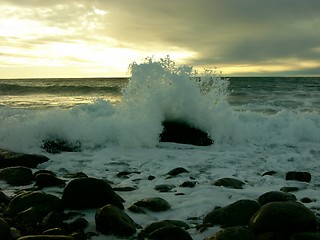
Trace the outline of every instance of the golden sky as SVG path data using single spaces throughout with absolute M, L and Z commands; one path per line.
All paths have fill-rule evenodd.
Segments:
M 0 0 L 0 78 L 61 77 L 105 77 L 128 76 L 128 65 L 134 61 L 138 62 L 148 57 L 158 58 L 168 56 L 178 64 L 185 64 L 199 69 L 217 67 L 227 76 L 273 76 L 320 75 L 320 0 L 314 0 L 156 0 L 54 0 L 50 1 L 40 0 Z

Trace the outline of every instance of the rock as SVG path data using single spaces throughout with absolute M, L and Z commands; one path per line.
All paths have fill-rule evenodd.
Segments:
M 42 145 L 41 147 L 46 151 L 49 153 L 55 154 L 63 152 L 80 152 L 81 150 L 81 143 L 79 142 L 69 142 L 63 139 L 55 138 L 52 139 L 44 140 Z
M 256 238 L 253 232 L 247 228 L 245 227 L 237 226 L 239 227 L 231 227 L 221 230 L 213 235 L 205 239 L 206 240 L 256 240 Z
M 56 186 L 63 187 L 65 186 L 65 181 L 64 181 L 61 179 L 52 174 L 46 173 L 39 173 L 35 175 L 35 180 L 37 184 L 40 188 Z
M 303 197 L 303 199 L 302 197 L 300 201 L 303 203 L 310 203 L 314 201 L 308 197 Z
M 213 140 L 208 136 L 208 134 L 201 130 L 193 127 L 185 123 L 177 121 L 165 121 L 161 124 L 163 125 L 163 130 L 161 134 L 160 135 L 160 142 L 173 142 L 178 143 L 195 145 L 202 146 L 208 146 L 213 144 Z
M 11 239 L 10 232 L 10 227 L 8 223 L 2 218 L 0 216 L 0 239 L 3 240 L 7 240 Z
M 133 204 L 136 205 L 134 206 L 145 208 L 151 211 L 158 212 L 162 211 L 166 211 L 170 209 L 171 207 L 169 203 L 165 200 L 163 198 L 157 197 L 153 197 L 155 198 L 146 198 L 139 201 Z
M 0 192 L 0 203 L 4 203 L 5 205 L 9 203 L 10 201 L 10 197 L 9 197 L 4 193 L 1 191 Z
M 278 202 L 289 201 L 293 201 L 293 202 L 297 201 L 297 199 L 295 195 L 290 193 L 287 193 L 279 191 L 272 191 L 265 193 L 260 196 L 259 195 L 258 202 L 262 205 L 264 205 L 270 202 Z
M 45 230 L 57 228 L 61 228 L 65 225 L 63 221 L 64 219 L 64 214 L 60 212 L 56 211 L 52 211 L 46 215 L 43 219 L 40 226 L 41 226 L 42 229 Z
M 320 232 L 299 232 L 301 233 L 296 233 L 292 235 L 290 240 L 320 240 Z
M 48 161 L 50 159 L 46 157 L 41 155 L 28 154 L 13 152 L 8 150 L 4 150 L 0 149 L 0 168 L 12 167 L 17 166 L 22 166 L 30 168 L 35 168 L 40 164 Z
M 262 176 L 271 176 L 277 174 L 277 172 L 272 170 L 270 171 L 268 171 L 262 174 Z
M 109 204 L 97 210 L 95 216 L 96 230 L 104 234 L 114 234 L 118 236 L 129 236 L 133 235 L 136 231 L 135 223 L 124 211 L 113 205 Z
M 195 185 L 195 182 L 190 181 L 186 181 L 184 182 L 180 185 L 178 186 L 181 187 L 186 187 L 191 188 L 195 187 L 196 183 Z
M 74 209 L 98 208 L 103 206 L 107 204 L 112 204 L 122 209 L 124 208 L 120 196 L 116 194 L 110 185 L 104 181 L 96 178 L 89 177 L 87 178 L 80 178 L 71 180 L 64 189 L 62 196 L 62 201 L 65 208 Z
M 81 217 L 77 218 L 73 221 L 68 224 L 69 231 L 70 229 L 71 231 L 72 232 L 83 232 L 85 228 L 89 225 L 89 223 L 85 218 Z
M 85 173 L 81 172 L 77 172 L 73 173 L 68 173 L 62 176 L 65 178 L 84 178 L 88 177 Z
M 257 201 L 244 199 L 245 200 L 240 200 L 233 203 L 222 208 L 216 209 L 215 209 L 208 214 L 207 214 L 203 220 L 203 223 L 206 224 L 210 223 L 213 224 L 219 224 L 223 226 L 221 227 L 231 227 L 241 225 L 247 225 L 249 222 L 252 216 L 259 210 L 260 206 L 258 202 Z
M 137 187 L 132 187 L 128 186 L 126 187 L 113 187 L 114 192 L 115 191 L 126 192 L 133 191 L 137 189 Z
M 216 186 L 221 186 L 229 188 L 240 189 L 244 188 L 242 187 L 245 183 L 237 179 L 231 178 L 223 178 L 219 179 L 212 184 Z
M 317 219 L 314 213 L 307 208 L 302 204 L 295 202 L 288 201 L 286 202 L 274 202 L 268 203 L 261 207 L 257 213 L 252 217 L 250 221 L 250 225 L 253 230 L 257 235 L 262 234 L 268 232 L 281 232 L 290 233 L 308 231 L 315 231 L 317 228 Z
M 166 175 L 172 176 L 176 176 L 183 173 L 189 173 L 189 171 L 182 167 L 179 167 L 175 168 L 169 171 Z
M 296 192 L 300 190 L 298 187 L 282 187 L 280 190 L 280 191 L 288 193 L 291 192 Z
M 57 235 L 27 235 L 29 236 L 24 236 L 17 239 L 19 240 L 74 240 L 76 239 L 71 236 Z
M 308 172 L 291 171 L 286 173 L 286 180 L 294 180 L 302 182 L 308 182 L 308 184 L 311 180 L 311 174 Z
M 40 217 L 38 213 L 38 211 L 36 207 L 31 207 L 27 209 L 20 212 L 15 216 L 13 218 L 19 229 L 20 230 L 29 234 L 34 233 L 36 233 L 36 229 L 39 221 L 40 221 Z
M 7 208 L 6 209 L 5 214 L 10 217 L 14 217 L 15 216 L 19 213 L 33 207 L 35 208 L 38 216 L 43 217 L 53 210 L 61 210 L 61 199 L 56 196 L 49 194 L 41 192 L 26 192 L 28 193 L 23 193 L 14 197 L 10 202 Z
M 15 167 L 10 167 L 4 168 L 0 170 L 0 180 L 3 180 L 7 182 L 8 184 L 16 186 L 28 185 L 29 184 L 34 180 L 32 171 L 31 169 L 26 167 L 17 166 Z
M 152 223 L 146 227 L 142 232 L 141 230 L 141 235 L 144 236 L 148 236 L 153 232 L 159 229 L 166 227 L 178 227 L 184 229 L 189 229 L 190 227 L 188 224 L 182 221 L 176 220 L 163 220 L 161 221 L 160 221 Z
M 157 185 L 155 186 L 155 190 L 156 190 L 160 192 L 169 192 L 176 187 L 174 186 L 176 185 L 166 184 L 159 184 L 161 185 Z
M 164 227 L 156 230 L 149 235 L 148 239 L 157 240 L 178 240 L 176 239 L 183 240 L 192 240 L 192 238 L 187 231 L 186 231 L 179 227 L 174 226 L 170 226 L 168 227 Z

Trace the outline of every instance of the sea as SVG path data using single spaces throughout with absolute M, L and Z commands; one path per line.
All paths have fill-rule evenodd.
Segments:
M 160 213 L 149 212 L 142 214 L 127 212 L 137 224 L 144 227 L 153 222 L 168 219 L 182 220 L 190 224 L 189 232 L 193 239 L 203 239 L 219 231 L 219 226 L 213 227 L 201 233 L 196 230 L 195 226 L 201 224 L 203 217 L 215 207 L 222 207 L 237 200 L 246 198 L 255 199 L 260 195 L 268 191 L 274 191 L 286 186 L 298 187 L 300 190 L 294 193 L 298 200 L 308 196 L 312 201 L 306 205 L 317 212 L 320 207 L 320 77 L 225 77 L 213 70 L 206 70 L 200 73 L 193 71 L 191 67 L 179 67 L 174 64 L 155 61 L 150 61 L 132 65 L 131 77 L 125 78 L 66 78 L 0 79 L 0 148 L 20 152 L 47 155 L 51 159 L 37 168 L 51 170 L 61 177 L 66 173 L 81 171 L 90 176 L 105 179 L 111 182 L 113 186 L 126 186 L 135 187 L 135 191 L 118 193 L 126 200 L 124 204 L 126 208 L 138 200 L 148 197 L 162 197 L 171 204 L 171 210 Z M 159 136 L 163 129 L 161 124 L 165 120 L 182 121 L 207 133 L 214 141 L 213 146 L 197 146 L 174 143 L 159 142 Z M 66 142 L 80 144 L 81 151 L 54 154 L 48 153 L 43 148 L 43 142 L 57 138 Z M 245 182 L 244 189 L 231 189 L 213 186 L 211 182 L 224 177 L 236 178 Z M 307 171 L 313 176 L 310 183 L 284 180 L 287 171 Z M 164 174 L 176 167 L 183 167 L 190 171 L 173 178 L 167 178 Z M 174 184 L 173 190 L 167 193 L 159 193 L 154 187 L 161 184 Z M 94 231 L 94 211 L 89 209 L 86 213 L 89 224 L 88 231 Z M 191 180 L 197 184 L 194 188 L 179 187 L 182 182 Z M 62 189 L 49 187 L 46 191 L 61 196 Z M 125 179 L 116 177 L 120 171 L 133 172 Z M 1 182 L 1 188 L 9 194 L 13 188 Z M 277 172 L 272 176 L 262 175 L 268 171 Z M 102 234 L 98 235 L 92 239 L 104 239 Z M 151 175 L 155 177 L 152 181 L 148 179 Z

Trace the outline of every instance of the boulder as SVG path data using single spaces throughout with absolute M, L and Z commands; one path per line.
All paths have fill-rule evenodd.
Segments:
M 237 226 L 239 227 L 231 227 L 221 230 L 213 235 L 205 239 L 206 240 L 256 240 L 256 238 L 253 232 L 249 229 L 245 227 L 241 227 Z
M 3 180 L 7 182 L 8 184 L 16 186 L 28 185 L 29 184 L 34 180 L 32 171 L 31 169 L 26 167 L 17 166 L 15 167 L 10 167 L 4 168 L 0 170 L 0 180 Z
M 23 193 L 14 197 L 10 202 L 6 209 L 5 214 L 10 217 L 14 217 L 15 216 L 19 213 L 33 207 L 36 211 L 36 212 L 39 217 L 43 217 L 53 210 L 61 210 L 61 199 L 56 196 L 49 194 L 41 192 L 26 192 L 28 193 Z
M 258 202 L 253 200 L 250 200 L 244 199 L 235 202 L 222 208 L 215 209 L 208 214 L 207 214 L 203 220 L 203 223 L 206 224 L 210 223 L 213 224 L 218 224 L 223 226 L 221 227 L 230 227 L 242 225 L 247 225 L 249 222 L 252 216 L 259 210 L 260 206 Z
M 173 176 L 171 177 L 176 176 L 183 173 L 189 173 L 189 171 L 182 167 L 179 167 L 175 168 L 169 171 L 166 175 Z
M 163 130 L 161 134 L 160 135 L 160 142 L 172 142 L 186 144 L 202 146 L 207 146 L 212 145 L 214 141 L 209 137 L 207 133 L 197 128 L 190 126 L 190 125 L 183 122 L 177 121 L 165 121 L 161 124 L 163 125 Z
M 145 228 L 141 233 L 145 236 L 147 236 L 153 232 L 159 229 L 166 227 L 178 227 L 184 229 L 189 229 L 190 227 L 188 224 L 182 221 L 178 220 L 163 220 L 161 221 L 160 221 L 152 223 Z
M 293 202 L 297 201 L 297 199 L 295 195 L 293 194 L 280 191 L 272 191 L 265 193 L 258 197 L 258 202 L 262 205 L 264 205 L 270 202 L 278 202 L 289 201 L 293 201 Z
M 149 235 L 148 239 L 157 240 L 178 240 L 176 239 L 183 240 L 192 240 L 192 238 L 189 234 L 188 232 L 181 228 L 176 226 L 167 226 L 169 227 L 164 227 L 156 230 Z
M 242 181 L 237 179 L 231 178 L 223 178 L 219 179 L 212 184 L 215 186 L 222 186 L 227 188 L 242 189 L 244 184 L 246 184 Z
M 157 197 L 153 197 L 155 198 L 146 198 L 136 202 L 135 204 L 134 202 L 134 206 L 136 206 L 139 208 L 145 208 L 151 211 L 158 212 L 162 211 L 166 211 L 170 209 L 171 207 L 169 203 L 165 200 L 163 198 Z
M 55 186 L 64 187 L 66 182 L 52 174 L 48 173 L 39 173 L 35 175 L 35 180 L 38 186 L 41 188 Z
M 63 139 L 58 138 L 54 138 L 52 139 L 48 139 L 43 141 L 42 148 L 49 153 L 55 154 L 63 152 L 80 152 L 81 150 L 81 143 L 79 142 L 69 142 Z
M 286 173 L 286 180 L 293 180 L 303 182 L 308 182 L 308 184 L 311 180 L 311 174 L 308 172 L 292 171 Z
M 40 164 L 48 161 L 49 159 L 48 157 L 41 155 L 29 154 L 19 153 L 7 150 L 0 149 L 0 168 L 3 168 L 17 166 L 22 166 L 30 168 L 35 168 Z
M 7 240 L 11 239 L 10 232 L 10 227 L 8 223 L 2 218 L 0 216 L 0 239 L 3 240 Z
M 19 240 L 74 240 L 76 239 L 71 236 L 59 235 L 27 235 L 29 236 L 24 236 L 17 239 Z
M 251 219 L 250 222 L 250 226 L 254 232 L 258 235 L 268 232 L 277 232 L 290 233 L 308 231 L 316 231 L 317 227 L 317 219 L 314 213 L 302 204 L 297 202 L 286 201 L 288 202 L 274 202 L 268 203 L 261 207 Z
M 96 230 L 104 234 L 113 234 L 119 236 L 129 236 L 133 235 L 136 231 L 136 229 L 135 222 L 122 210 L 115 206 L 111 204 L 109 204 L 97 210 L 95 216 Z
M 62 201 L 65 208 L 75 209 L 98 208 L 108 204 L 112 204 L 122 209 L 124 208 L 122 202 L 121 197 L 115 193 L 111 186 L 106 182 L 100 179 L 89 177 L 85 178 L 80 178 L 71 180 L 64 189 L 62 196 Z

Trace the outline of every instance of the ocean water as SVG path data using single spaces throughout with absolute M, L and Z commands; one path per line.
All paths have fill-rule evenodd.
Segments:
M 83 171 L 90 176 L 111 180 L 114 186 L 135 186 L 137 190 L 126 193 L 118 193 L 126 200 L 125 208 L 141 198 L 159 196 L 167 200 L 173 206 L 169 212 L 140 214 L 128 213 L 137 223 L 143 227 L 157 220 L 174 219 L 186 221 L 191 225 L 190 233 L 194 239 L 202 239 L 219 230 L 217 226 L 199 234 L 194 227 L 202 221 L 203 216 L 218 206 L 222 206 L 244 198 L 254 199 L 267 191 L 277 190 L 285 186 L 295 186 L 301 188 L 296 194 L 297 198 L 308 197 L 314 201 L 307 205 L 316 212 L 320 205 L 320 197 L 318 189 L 320 178 L 320 77 L 237 77 L 227 78 L 216 74 L 214 70 L 207 70 L 196 74 L 191 67 L 179 67 L 170 62 L 149 60 L 144 63 L 131 65 L 132 76 L 129 80 L 124 78 L 66 79 L 22 79 L 0 80 L 0 148 L 23 152 L 44 154 L 50 158 L 49 162 L 42 164 L 39 168 L 53 170 L 61 176 L 67 172 Z M 207 132 L 215 142 L 213 146 L 203 147 L 171 143 L 158 143 L 163 120 L 182 120 Z M 46 153 L 41 147 L 44 141 L 52 139 L 62 139 L 71 143 L 81 143 L 81 152 L 54 154 Z M 215 187 L 211 183 L 221 177 L 232 177 L 246 182 L 246 186 L 240 190 Z M 309 171 L 312 175 L 312 182 L 306 183 L 284 180 L 286 171 Z M 169 180 L 163 174 L 176 167 L 184 167 L 190 172 Z M 177 186 L 171 193 L 159 193 L 153 188 L 159 184 L 173 184 Z M 194 178 L 197 186 L 191 189 L 178 187 L 181 183 Z M 94 231 L 94 212 L 86 211 L 90 224 L 87 231 Z M 142 172 L 132 174 L 126 179 L 120 179 L 115 176 L 120 171 Z M 275 176 L 262 176 L 263 173 L 272 170 L 278 172 Z M 46 191 L 59 195 L 62 189 L 51 188 Z M 2 189 L 10 191 L 10 187 L 2 183 Z M 147 180 L 150 175 L 157 177 L 153 181 Z M 103 240 L 103 234 L 94 238 Z

